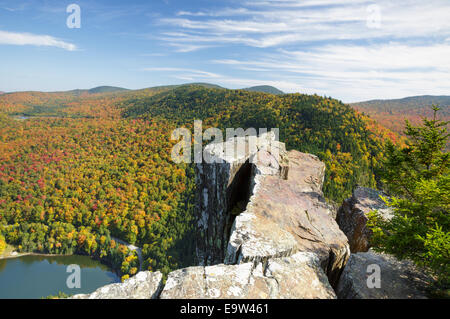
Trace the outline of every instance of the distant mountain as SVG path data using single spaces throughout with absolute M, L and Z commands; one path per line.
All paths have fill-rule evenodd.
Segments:
M 123 88 L 119 87 L 109 86 L 100 86 L 88 90 L 88 92 L 92 94 L 97 93 L 106 93 L 113 92 L 128 91 L 128 89 Z
M 5 93 L 6 92 L 0 91 L 0 95 Z
M 205 88 L 211 88 L 220 89 L 224 89 L 224 88 L 218 85 L 209 83 L 197 82 L 199 83 L 190 83 L 182 85 L 183 86 L 201 86 Z
M 272 86 L 264 85 L 262 86 L 255 86 L 247 88 L 244 88 L 243 90 L 255 92 L 261 92 L 266 93 L 279 95 L 281 94 L 285 94 L 284 92 Z
M 443 109 L 450 107 L 450 96 L 434 96 L 426 95 L 424 96 L 420 96 L 408 97 L 400 99 L 380 100 L 374 100 L 362 102 L 352 103 L 353 106 L 363 109 L 380 111 L 387 112 L 395 112 L 404 110 L 418 112 L 419 110 L 428 109 L 432 104 L 437 104 Z
M 100 86 L 90 89 L 76 89 L 67 91 L 49 92 L 52 93 L 67 93 L 75 95 L 79 95 L 88 93 L 89 94 L 108 93 L 121 92 L 130 91 L 129 89 L 121 88 L 122 87 L 106 86 Z
M 450 121 L 450 96 L 420 96 L 408 97 L 400 99 L 384 100 L 374 100 L 349 104 L 354 108 L 360 112 L 362 112 L 378 122 L 385 127 L 403 136 L 405 121 L 406 119 L 414 125 L 418 125 L 422 123 L 422 118 L 427 117 L 429 118 L 433 116 L 433 112 L 431 108 L 432 104 L 439 105 L 440 109 L 439 114 L 439 120 Z
M 195 83 L 190 83 L 175 85 L 169 85 L 152 87 L 142 90 L 162 91 L 170 90 L 175 89 L 181 87 L 198 86 L 206 88 L 224 89 L 224 88 L 218 85 L 209 83 L 199 82 L 193 82 Z

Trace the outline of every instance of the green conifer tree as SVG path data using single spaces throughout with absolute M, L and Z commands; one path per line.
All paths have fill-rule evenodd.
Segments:
M 434 273 L 438 279 L 438 285 L 448 290 L 450 282 L 450 217 L 449 213 L 450 203 L 450 180 L 449 176 L 450 160 L 450 154 L 444 151 L 448 137 L 446 126 L 448 122 L 439 121 L 437 117 L 438 107 L 433 106 L 434 114 L 432 119 L 423 119 L 423 127 L 413 127 L 407 120 L 405 134 L 410 138 L 406 148 L 399 149 L 390 144 L 387 148 L 387 158 L 384 163 L 382 179 L 387 190 L 394 196 L 387 203 L 394 211 L 394 217 L 389 221 L 383 220 L 380 215 L 375 212 L 371 214 L 369 225 L 373 232 L 372 243 L 375 250 L 392 254 L 401 259 L 408 258 Z

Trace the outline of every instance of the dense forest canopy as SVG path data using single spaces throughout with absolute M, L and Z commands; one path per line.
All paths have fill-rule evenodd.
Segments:
M 114 89 L 102 89 L 92 92 L 80 90 L 50 93 L 34 92 L 9 93 L 0 96 L 0 232 L 9 244 L 17 246 L 19 250 L 69 254 L 74 253 L 85 254 L 105 260 L 126 276 L 135 274 L 139 267 L 136 254 L 117 242 L 115 237 L 143 248 L 144 269 L 168 271 L 192 263 L 194 252 L 193 196 L 195 185 L 194 171 L 191 165 L 173 163 L 170 158 L 171 147 L 178 141 L 170 141 L 170 133 L 177 127 L 192 127 L 194 120 L 203 120 L 205 130 L 209 125 L 221 128 L 280 128 L 280 141 L 285 142 L 288 148 L 316 154 L 325 162 L 327 167 L 324 190 L 327 199 L 339 202 L 349 196 L 355 184 L 376 187 L 378 163 L 383 159 L 384 141 L 388 138 L 398 142 L 396 135 L 339 101 L 314 95 L 292 94 L 270 94 L 240 90 L 229 90 L 208 84 L 165 86 L 133 91 Z
M 280 128 L 280 141 L 285 142 L 288 148 L 318 155 L 327 164 L 324 192 L 328 198 L 339 202 L 348 197 L 355 185 L 376 186 L 375 170 L 379 161 L 383 156 L 383 147 L 384 139 L 390 136 L 395 140 L 396 136 L 387 134 L 387 130 L 383 129 L 348 106 L 334 99 L 311 95 L 294 94 L 276 95 L 238 90 L 227 90 L 213 89 L 196 86 L 185 86 L 144 98 L 127 99 L 120 104 L 124 117 L 157 118 L 163 118 L 180 126 L 191 125 L 195 119 L 202 119 L 205 127 L 211 126 L 221 128 Z
M 144 248 L 147 266 L 165 271 L 181 265 L 176 260 L 188 260 L 190 241 L 180 242 L 180 238 L 189 230 L 191 218 L 188 196 L 192 193 L 191 173 L 184 165 L 175 165 L 170 159 L 170 153 L 173 143 L 169 139 L 170 126 L 162 121 L 154 122 L 140 120 L 78 119 L 42 118 L 18 121 L 2 116 L 0 120 L 0 219 L 7 242 L 18 246 L 20 250 L 62 254 L 81 253 L 104 259 L 125 274 L 134 274 L 138 268 L 136 256 L 110 238 L 113 236 Z M 172 248 L 180 246 L 184 249 L 178 249 L 184 256 L 172 256 Z

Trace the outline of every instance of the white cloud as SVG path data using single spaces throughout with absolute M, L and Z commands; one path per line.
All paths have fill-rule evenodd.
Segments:
M 250 6 L 254 6 L 287 7 L 306 7 L 318 6 L 341 5 L 353 5 L 361 3 L 369 3 L 372 1 L 364 0 L 270 0 L 266 1 L 246 1 L 245 4 Z
M 281 78 L 289 80 L 304 88 L 313 87 L 317 93 L 335 96 L 350 101 L 365 99 L 369 96 L 376 97 L 402 97 L 410 95 L 431 94 L 450 94 L 450 84 L 450 44 L 436 44 L 428 46 L 415 46 L 395 43 L 367 46 L 357 46 L 331 45 L 305 51 L 295 51 L 279 50 L 279 54 L 272 54 L 260 59 L 244 60 L 222 59 L 211 62 L 224 65 L 244 71 L 248 68 L 258 68 L 267 70 L 267 74 L 276 74 Z M 300 91 L 305 93 L 305 88 Z
M 261 84 L 274 85 L 287 92 L 315 93 L 334 96 L 349 101 L 377 98 L 401 97 L 409 95 L 430 94 L 449 94 L 450 80 L 450 0 L 398 0 L 248 0 L 235 7 L 194 12 L 180 11 L 175 16 L 158 20 L 165 30 L 158 38 L 179 52 L 188 52 L 211 47 L 233 47 L 214 58 L 214 63 L 222 65 L 223 72 L 229 74 L 216 77 L 216 83 L 240 87 Z M 371 28 L 369 23 L 373 12 L 369 10 L 371 5 L 377 5 L 380 11 L 380 28 Z M 201 81 L 204 76 L 198 73 L 182 74 L 180 70 L 175 77 Z
M 20 33 L 4 31 L 0 31 L 0 44 L 13 45 L 25 45 L 44 46 L 48 46 L 61 48 L 65 50 L 72 51 L 77 49 L 76 45 L 69 43 L 48 35 L 39 35 L 28 33 Z
M 439 36 L 445 38 L 450 36 L 450 2 L 446 0 L 430 0 L 426 2 L 415 0 L 392 1 L 388 0 L 369 1 L 365 0 L 356 1 L 352 0 L 312 0 L 308 1 L 250 1 L 245 3 L 246 7 L 220 9 L 213 11 L 190 12 L 184 11 L 178 12 L 177 18 L 162 18 L 159 23 L 177 30 L 170 35 L 161 39 L 170 43 L 189 44 L 193 45 L 206 42 L 222 45 L 233 43 L 256 47 L 278 47 L 284 45 L 318 41 L 333 40 L 402 39 L 421 37 L 434 37 Z M 367 22 L 371 17 L 371 12 L 367 9 L 374 4 L 378 6 L 381 15 L 380 28 L 371 28 L 367 26 Z

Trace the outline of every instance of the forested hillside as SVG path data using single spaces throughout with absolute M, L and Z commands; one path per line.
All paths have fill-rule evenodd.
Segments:
M 211 89 L 195 86 L 185 86 L 146 98 L 125 100 L 121 105 L 125 117 L 157 118 L 161 117 L 180 125 L 192 125 L 194 119 L 203 119 L 205 127 L 212 126 L 222 128 L 280 128 L 280 141 L 285 142 L 288 148 L 318 155 L 327 165 L 324 191 L 326 196 L 338 202 L 349 196 L 354 186 L 358 184 L 372 187 L 376 186 L 375 171 L 377 164 L 383 156 L 383 140 L 369 128 L 376 128 L 371 121 L 367 121 L 350 107 L 334 99 L 299 94 L 275 95 L 239 90 L 227 90 Z
M 9 244 L 15 245 L 22 251 L 69 254 L 74 253 L 90 255 L 110 263 L 124 275 L 133 275 L 138 269 L 137 257 L 123 245 L 119 245 L 112 237 L 116 237 L 143 248 L 144 268 L 166 272 L 191 263 L 194 252 L 193 195 L 195 184 L 192 165 L 172 163 L 169 152 L 176 141 L 170 141 L 170 133 L 178 126 L 192 127 L 194 120 L 204 120 L 204 127 L 213 126 L 221 128 L 280 128 L 280 139 L 290 148 L 318 155 L 327 165 L 324 190 L 326 197 L 337 202 L 349 196 L 355 185 L 376 186 L 376 168 L 383 157 L 384 138 L 396 140 L 396 136 L 373 121 L 355 112 L 351 107 L 333 99 L 299 94 L 276 95 L 242 90 L 229 90 L 208 84 L 180 86 L 164 86 L 132 91 L 100 89 L 101 92 L 74 91 L 50 93 L 32 92 L 9 93 L 0 96 L 0 233 Z
M 431 108 L 432 104 L 438 105 L 441 109 L 439 113 L 440 119 L 444 121 L 450 121 L 450 96 L 418 96 L 416 97 L 409 97 L 401 99 L 387 100 L 375 100 L 364 102 L 353 103 L 351 106 L 369 116 L 387 128 L 399 134 L 404 135 L 405 120 L 409 120 L 414 125 L 420 125 L 422 122 L 422 118 L 426 117 L 431 118 L 433 115 L 433 111 Z
M 22 121 L 16 121 L 1 115 L 0 120 L 0 223 L 7 242 L 18 246 L 19 250 L 61 254 L 79 253 L 97 257 L 110 263 L 124 274 L 133 275 L 138 270 L 137 257 L 110 237 L 114 236 L 143 248 L 147 266 L 165 271 L 184 265 L 192 258 L 192 240 L 185 240 L 191 226 L 192 211 L 189 197 L 192 193 L 193 183 L 192 171 L 184 165 L 175 165 L 170 159 L 170 152 L 173 144 L 169 139 L 171 128 L 167 123 L 136 120 L 39 118 Z

